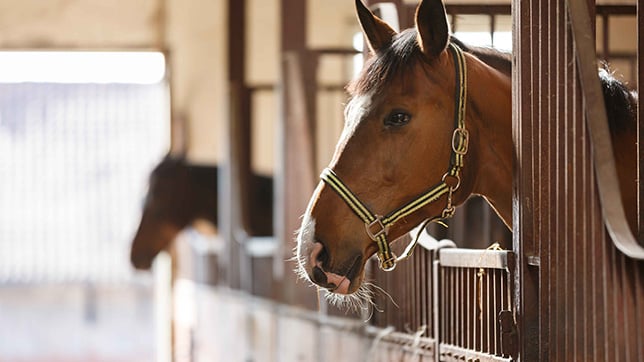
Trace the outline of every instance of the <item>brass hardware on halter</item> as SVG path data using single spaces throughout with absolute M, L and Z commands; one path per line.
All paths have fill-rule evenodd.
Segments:
M 413 200 L 397 209 L 383 216 L 373 214 L 341 180 L 334 171 L 328 168 L 323 171 L 320 177 L 328 185 L 341 197 L 350 208 L 365 224 L 366 233 L 378 246 L 379 267 L 384 271 L 390 271 L 394 269 L 398 261 L 405 259 L 411 255 L 418 238 L 413 239 L 399 258 L 391 251 L 387 238 L 390 227 L 399 220 L 411 214 L 425 206 L 439 199 L 442 195 L 447 194 L 447 203 L 441 214 L 442 220 L 452 217 L 455 211 L 455 206 L 453 202 L 453 194 L 459 187 L 461 182 L 460 171 L 463 166 L 464 157 L 468 150 L 469 140 L 469 133 L 465 128 L 465 119 L 466 93 L 467 80 L 465 59 L 461 49 L 454 44 L 449 44 L 449 48 L 453 55 L 455 63 L 456 75 L 455 126 L 452 136 L 452 155 L 449 169 L 442 177 L 440 182 Z M 455 179 L 455 185 L 447 181 Z M 429 221 L 436 221 L 436 217 Z
M 469 133 L 466 129 L 462 128 L 455 128 L 452 137 L 452 151 L 459 155 L 464 155 L 468 152 L 469 137 Z
M 382 216 L 378 215 L 375 215 L 376 219 L 372 222 L 368 224 L 366 222 L 365 225 L 366 232 L 371 239 L 375 241 L 376 239 L 382 235 L 386 235 L 388 233 L 389 227 L 390 226 L 385 226 L 382 221 Z M 373 226 L 377 226 L 380 230 L 374 233 L 371 231 Z
M 390 271 L 394 270 L 396 266 L 399 259 L 392 251 L 391 255 L 388 259 L 384 260 L 380 260 L 379 267 L 382 270 L 387 272 Z
M 456 189 L 450 187 L 447 196 L 447 204 L 441 215 L 442 219 L 445 219 L 450 218 L 454 215 L 455 211 L 455 207 L 452 203 L 452 197 L 453 191 Z

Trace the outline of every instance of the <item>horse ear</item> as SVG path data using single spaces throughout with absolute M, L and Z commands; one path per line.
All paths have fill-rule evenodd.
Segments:
M 390 43 L 393 37 L 397 32 L 385 22 L 373 14 L 362 2 L 362 0 L 356 0 L 356 9 L 359 21 L 364 34 L 365 36 L 369 47 L 373 54 L 385 46 Z
M 449 27 L 445 10 L 442 0 L 422 0 L 416 11 L 416 27 L 418 34 L 418 41 L 424 54 L 430 57 L 436 57 L 447 47 L 449 38 Z

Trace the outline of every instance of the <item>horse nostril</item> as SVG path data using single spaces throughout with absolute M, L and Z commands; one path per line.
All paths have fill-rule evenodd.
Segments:
M 328 261 L 329 257 L 329 255 L 326 248 L 323 244 L 320 243 L 320 248 L 319 252 L 316 257 L 316 261 L 321 263 L 322 266 L 326 265 Z
M 312 271 L 312 278 L 315 283 L 319 285 L 326 285 L 328 280 L 326 273 L 320 268 L 321 267 L 315 266 Z

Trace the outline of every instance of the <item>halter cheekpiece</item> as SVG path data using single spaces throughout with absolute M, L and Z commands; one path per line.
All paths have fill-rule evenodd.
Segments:
M 320 177 L 327 184 L 338 193 L 351 209 L 365 224 L 366 233 L 378 246 L 378 255 L 380 268 L 385 271 L 390 271 L 394 269 L 397 262 L 410 256 L 418 239 L 413 240 L 408 246 L 401 257 L 397 257 L 391 250 L 387 238 L 388 231 L 393 224 L 429 204 L 439 199 L 442 195 L 447 194 L 447 203 L 440 216 L 433 219 L 446 219 L 453 216 L 456 207 L 452 204 L 452 196 L 461 184 L 460 173 L 463 166 L 464 157 L 468 150 L 469 134 L 465 127 L 467 73 L 463 51 L 456 45 L 450 42 L 449 49 L 454 59 L 456 75 L 455 112 L 454 120 L 455 128 L 452 136 L 450 166 L 446 173 L 442 176 L 441 181 L 427 191 L 408 203 L 383 216 L 372 213 L 341 180 L 334 171 L 328 168 L 324 169 Z

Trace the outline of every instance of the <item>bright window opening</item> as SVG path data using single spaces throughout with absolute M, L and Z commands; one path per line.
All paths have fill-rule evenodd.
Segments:
M 489 32 L 455 32 L 454 36 L 466 44 L 471 46 L 488 47 L 492 47 L 499 50 L 506 51 L 512 51 L 512 36 L 511 32 L 495 32 L 492 34 Z
M 129 264 L 129 246 L 139 220 L 149 172 L 168 150 L 170 115 L 168 86 L 165 80 L 165 62 L 162 52 L 0 52 L 0 216 L 0 283 L 128 281 L 135 277 Z
M 91 52 L 77 51 L 69 52 L 47 51 L 35 51 L 21 52 L 7 51 L 0 53 L 0 83 L 38 82 L 43 83 L 114 83 L 137 84 L 153 84 L 161 82 L 165 76 L 165 56 L 159 52 Z

